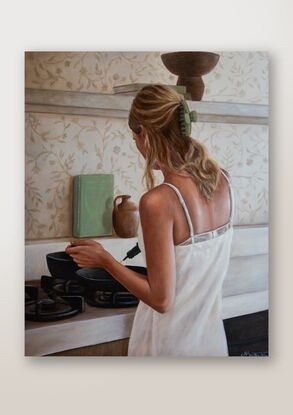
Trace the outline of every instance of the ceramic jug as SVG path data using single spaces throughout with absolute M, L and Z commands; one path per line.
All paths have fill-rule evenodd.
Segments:
M 117 235 L 122 238 L 128 238 L 137 236 L 139 221 L 139 210 L 137 204 L 130 200 L 131 196 L 129 195 L 119 195 L 114 198 L 113 204 L 113 214 L 112 212 L 113 226 L 114 230 Z M 122 199 L 120 203 L 118 203 L 118 199 Z

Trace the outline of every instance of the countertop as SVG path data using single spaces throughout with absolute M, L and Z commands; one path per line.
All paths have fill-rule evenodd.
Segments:
M 39 322 L 25 321 L 25 356 L 41 356 L 66 350 L 87 346 L 99 344 L 129 337 L 135 312 L 137 307 L 117 308 L 103 308 L 93 307 L 86 304 L 85 311 L 71 318 L 50 322 Z
M 42 356 L 76 348 L 89 346 L 127 338 L 130 336 L 132 324 L 137 307 L 117 308 L 105 308 L 93 307 L 86 304 L 84 312 L 70 318 L 52 322 L 34 322 L 26 321 L 25 326 L 25 356 Z M 223 298 L 223 309 L 222 318 L 225 319 L 268 309 L 268 290 L 229 296 Z

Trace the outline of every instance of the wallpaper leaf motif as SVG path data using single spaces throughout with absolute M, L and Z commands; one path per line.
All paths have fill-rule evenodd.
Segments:
M 72 236 L 72 177 L 79 174 L 114 173 L 114 194 L 130 194 L 137 203 L 146 190 L 143 186 L 144 159 L 138 152 L 125 119 L 31 113 L 26 113 L 26 204 L 25 209 L 26 221 L 26 239 L 35 239 Z M 26 56 L 26 87 L 49 89 L 112 93 L 113 85 L 134 82 L 155 82 L 175 84 L 177 78 L 166 70 L 161 60 L 159 52 L 27 52 Z M 222 166 L 230 171 L 234 188 L 236 206 L 234 224 L 259 224 L 268 222 L 268 128 L 264 126 L 193 123 L 192 136 L 206 144 L 210 153 Z M 220 61 L 214 70 L 204 78 L 206 86 L 204 100 L 245 102 L 268 104 L 268 58 L 266 53 L 258 52 L 221 52 Z M 163 174 L 156 170 L 155 175 L 158 184 L 163 180 Z
M 268 222 L 268 128 L 264 126 L 230 125 L 198 123 L 193 126 L 193 137 L 197 138 L 201 141 L 205 143 L 211 155 L 217 159 L 231 174 L 235 197 L 236 210 L 235 211 L 234 223 L 239 225 L 250 224 L 261 224 Z
M 144 168 L 144 161 L 133 142 L 126 120 L 99 118 L 64 116 L 44 114 L 27 114 L 26 177 L 26 235 L 28 239 L 71 236 L 72 212 L 72 176 L 82 173 L 114 173 L 114 194 L 130 194 L 137 203 L 146 190 L 143 186 L 142 179 Z M 192 136 L 205 143 L 212 156 L 231 172 L 236 198 L 235 224 L 267 223 L 268 206 L 267 177 L 268 173 L 267 144 L 267 128 L 262 126 L 248 126 L 198 123 L 193 126 Z M 161 172 L 156 172 L 157 184 L 163 179 Z M 34 137 L 34 145 L 29 144 L 32 133 Z
M 176 84 L 178 78 L 166 69 L 160 57 L 162 52 L 46 52 L 26 52 L 26 87 L 35 88 L 109 93 L 113 93 L 113 85 L 141 82 Z M 221 58 L 214 70 L 204 77 L 206 87 L 203 100 L 208 101 L 227 101 L 268 104 L 268 55 L 263 52 L 218 52 Z

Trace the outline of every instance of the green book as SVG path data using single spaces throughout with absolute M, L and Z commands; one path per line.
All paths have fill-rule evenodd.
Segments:
M 112 216 L 113 208 L 114 186 L 114 174 L 85 174 L 83 175 L 78 175 L 73 177 L 73 237 L 94 237 L 99 236 L 112 235 Z

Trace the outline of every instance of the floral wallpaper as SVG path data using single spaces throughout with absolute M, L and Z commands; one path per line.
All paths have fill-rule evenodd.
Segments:
M 145 190 L 141 181 L 144 169 L 144 160 L 137 150 L 130 133 L 126 119 L 30 113 L 26 113 L 25 137 L 26 175 L 25 185 L 26 189 L 26 238 L 30 240 L 72 236 L 72 176 L 84 173 L 114 173 L 114 196 L 121 194 L 130 194 L 136 203 Z M 26 87 L 50 89 L 77 90 L 111 93 L 113 84 L 136 82 L 152 82 L 175 83 L 176 78 L 165 70 L 160 60 L 160 52 L 89 52 L 85 53 L 45 52 L 26 52 Z M 259 224 L 268 222 L 268 126 L 197 123 L 193 125 L 192 136 L 205 143 L 212 155 L 226 168 L 231 172 L 235 195 L 236 206 L 234 224 Z M 206 79 L 206 91 L 205 100 L 267 103 L 268 61 L 265 53 L 225 53 L 221 57 L 218 67 Z M 163 178 L 160 172 L 154 172 L 159 183 Z
M 128 128 L 126 120 L 117 119 L 65 116 L 46 114 L 38 114 L 28 113 L 26 117 L 26 235 L 28 239 L 67 236 L 72 236 L 72 177 L 79 174 L 114 173 L 114 195 L 123 194 L 130 194 L 133 200 L 138 203 L 139 195 L 143 192 L 141 180 L 143 173 L 143 158 L 137 150 Z
M 112 93 L 114 85 L 145 82 L 155 83 L 156 82 L 176 84 L 177 77 L 169 72 L 162 62 L 160 55 L 165 52 L 160 52 L 27 52 L 25 61 L 26 67 L 26 87 L 31 88 L 51 89 L 60 90 Z M 268 104 L 268 55 L 264 52 L 216 52 L 221 55 L 218 64 L 210 73 L 203 77 L 206 87 L 203 100 L 208 101 L 223 101 L 264 104 Z
M 269 150 L 268 133 L 268 126 L 216 124 L 198 123 L 193 127 L 193 137 L 204 143 L 213 157 L 230 172 L 235 198 L 235 203 L 234 224 L 241 225 L 264 224 L 268 222 L 268 154 Z

